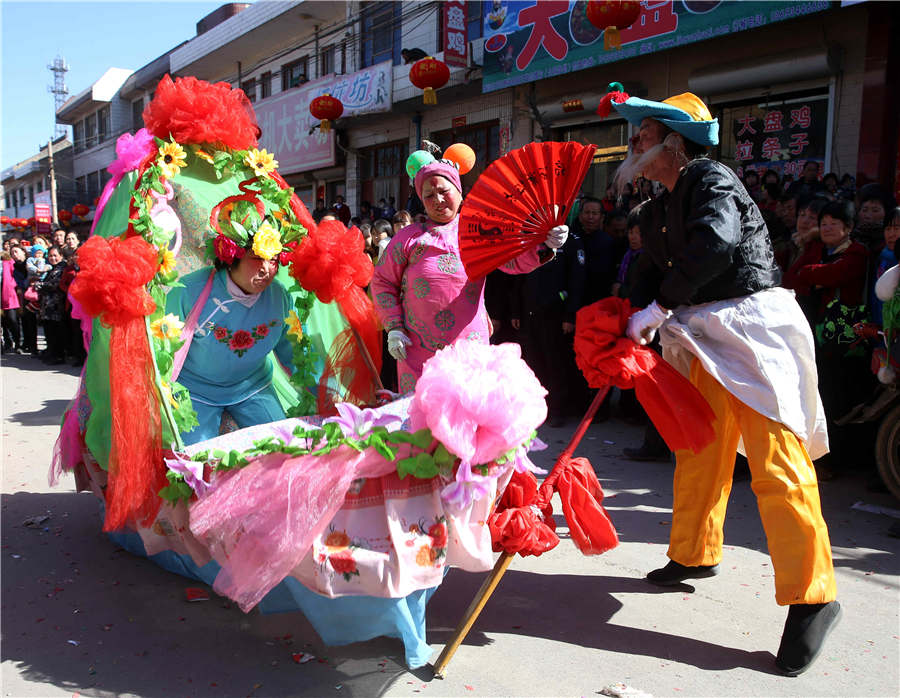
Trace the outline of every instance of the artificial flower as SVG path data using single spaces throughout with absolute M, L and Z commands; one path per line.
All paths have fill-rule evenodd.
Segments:
M 181 167 L 186 166 L 186 154 L 183 148 L 177 142 L 168 142 L 159 147 L 159 163 L 163 176 L 168 179 L 174 178 L 180 171 Z
M 249 150 L 244 160 L 247 165 L 252 169 L 257 176 L 264 176 L 276 170 L 278 166 L 278 162 L 274 159 L 274 155 L 269 153 L 264 149 L 261 150 L 254 148 Z
M 150 323 L 152 334 L 159 339 L 163 340 L 170 339 L 168 340 L 176 339 L 180 336 L 184 323 L 180 321 L 178 317 L 173 314 L 168 314 Z
M 471 464 L 464 460 L 458 466 L 454 481 L 444 487 L 441 491 L 441 499 L 450 510 L 461 511 L 469 507 L 474 502 L 492 494 L 492 486 L 496 483 L 496 478 L 489 475 L 481 475 L 472 471 Z
M 209 489 L 210 485 L 203 480 L 203 475 L 204 465 L 202 462 L 194 461 L 184 457 L 179 452 L 173 452 L 173 458 L 164 458 L 164 462 L 168 469 L 184 477 L 184 481 L 194 492 L 199 497 L 203 497 Z
M 295 336 L 298 341 L 303 338 L 303 330 L 301 321 L 295 310 L 291 310 L 287 318 L 285 318 L 285 322 L 288 327 L 287 334 Z
M 263 259 L 268 260 L 275 258 L 282 250 L 282 245 L 279 232 L 267 221 L 264 221 L 254 234 L 252 249 L 253 253 Z
M 236 244 L 233 240 L 222 234 L 218 234 L 214 240 L 213 245 L 216 257 L 226 264 L 231 264 L 236 259 L 242 258 L 245 254 L 245 250 Z
M 160 246 L 160 258 L 159 273 L 165 276 L 167 276 L 175 271 L 175 256 L 172 250 L 164 246 Z
M 350 403 L 337 403 L 336 407 L 339 416 L 325 419 L 323 423 L 334 423 L 338 425 L 345 437 L 358 439 L 366 437 L 376 426 L 388 427 L 392 425 L 402 423 L 402 418 L 396 415 L 387 414 L 381 415 L 377 409 L 364 408 L 362 409 Z
M 208 162 L 209 164 L 214 165 L 215 163 L 213 157 L 201 148 L 197 147 L 194 152 L 197 157 L 202 159 Z

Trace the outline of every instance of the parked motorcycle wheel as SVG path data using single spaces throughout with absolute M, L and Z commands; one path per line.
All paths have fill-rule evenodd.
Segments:
M 882 479 L 889 490 L 896 498 L 900 500 L 900 405 L 896 405 L 882 419 L 877 435 L 875 447 L 875 453 L 877 468 Z

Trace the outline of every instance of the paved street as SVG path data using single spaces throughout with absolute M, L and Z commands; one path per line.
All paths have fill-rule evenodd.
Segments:
M 864 477 L 839 479 L 822 485 L 822 499 L 831 534 L 844 617 L 816 665 L 800 678 L 784 678 L 775 671 L 774 660 L 786 612 L 775 604 L 771 564 L 749 482 L 736 482 L 726 525 L 726 553 L 720 576 L 666 592 L 642 582 L 643 573 L 664 563 L 671 511 L 671 465 L 620 460 L 621 447 L 638 443 L 642 429 L 615 420 L 592 426 L 578 453 L 591 459 L 607 494 L 607 505 L 623 541 L 616 550 L 594 559 L 581 556 L 564 533 L 561 546 L 539 558 L 516 559 L 448 669 L 446 680 L 432 680 L 429 668 L 410 673 L 403 667 L 400 641 L 382 638 L 342 648 L 326 648 L 301 614 L 246 615 L 222 598 L 187 604 L 184 588 L 197 585 L 119 550 L 101 534 L 97 500 L 90 494 L 76 494 L 70 477 L 51 490 L 46 477 L 58 421 L 77 384 L 76 369 L 53 370 L 28 356 L 3 356 L 2 638 L 2 690 L 4 696 L 377 696 L 597 696 L 603 688 L 618 681 L 653 696 L 896 696 L 898 691 L 899 540 L 886 534 L 894 518 L 851 508 L 856 502 L 897 509 L 900 505 L 888 495 L 867 492 Z M 428 607 L 428 636 L 436 657 L 484 577 L 452 570 Z M 551 447 L 542 464 L 547 465 L 574 427 L 540 432 Z M 318 659 L 298 665 L 292 654 L 313 653 Z

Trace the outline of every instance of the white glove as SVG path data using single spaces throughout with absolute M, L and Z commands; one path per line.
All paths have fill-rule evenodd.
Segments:
M 559 225 L 550 229 L 544 243 L 550 249 L 556 250 L 562 247 L 567 239 L 569 230 L 567 225 Z
M 645 345 L 653 340 L 657 329 L 671 316 L 672 312 L 659 306 L 655 300 L 645 308 L 631 315 L 628 320 L 625 334 L 636 343 L 641 345 Z
M 394 329 L 389 331 L 387 339 L 388 351 L 391 356 L 398 361 L 406 359 L 406 346 L 411 346 L 412 343 L 408 336 L 401 330 Z

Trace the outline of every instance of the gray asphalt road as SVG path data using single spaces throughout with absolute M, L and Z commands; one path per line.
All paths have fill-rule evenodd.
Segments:
M 720 576 L 664 592 L 641 581 L 645 572 L 664 563 L 671 509 L 671 465 L 664 463 L 632 463 L 619 458 L 622 446 L 637 443 L 642 430 L 615 420 L 591 426 L 578 454 L 591 459 L 608 496 L 607 505 L 622 538 L 620 547 L 600 557 L 581 557 L 568 538 L 560 515 L 561 546 L 538 558 L 516 559 L 448 669 L 446 680 L 432 680 L 430 670 L 406 671 L 399 641 L 383 638 L 340 648 L 325 648 L 301 614 L 246 615 L 223 598 L 187 604 L 184 588 L 198 585 L 121 551 L 101 534 L 97 502 L 91 494 L 76 494 L 70 479 L 50 489 L 46 477 L 58 420 L 77 383 L 75 369 L 54 370 L 29 357 L 3 356 L 2 631 L 2 690 L 4 696 L 380 696 L 594 696 L 615 681 L 654 696 L 897 696 L 900 636 L 898 582 L 900 541 L 886 535 L 893 518 L 852 508 L 855 503 L 898 509 L 900 502 L 866 491 L 864 477 L 846 477 L 821 485 L 825 514 L 830 527 L 844 617 L 816 665 L 800 678 L 781 677 L 773 664 L 786 612 L 775 604 L 771 565 L 749 482 L 736 482 L 726 524 L 726 553 Z M 428 639 L 438 654 L 484 577 L 452 571 L 428 607 Z M 563 447 L 575 423 L 567 429 L 541 429 L 541 436 L 552 445 L 544 464 Z M 291 656 L 304 651 L 317 659 L 298 665 Z

